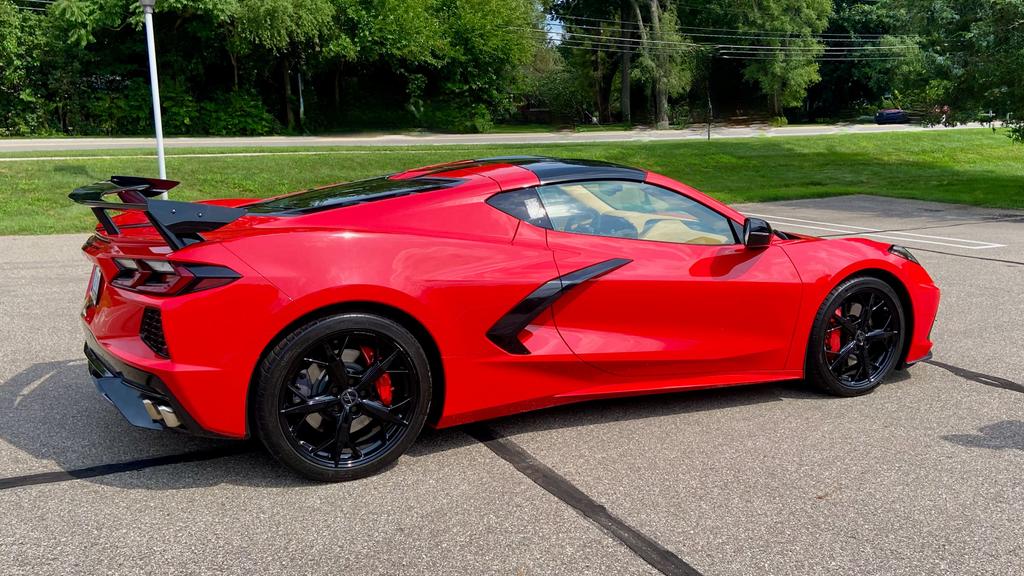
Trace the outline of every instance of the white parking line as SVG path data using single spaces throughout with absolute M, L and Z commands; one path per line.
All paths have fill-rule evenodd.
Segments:
M 1006 245 L 989 242 L 895 231 L 885 231 L 872 228 L 771 215 L 750 213 L 749 215 L 770 220 L 782 221 L 783 225 L 793 227 L 834 232 L 846 235 L 866 236 L 890 240 L 947 246 L 958 248 L 975 250 L 1003 247 Z

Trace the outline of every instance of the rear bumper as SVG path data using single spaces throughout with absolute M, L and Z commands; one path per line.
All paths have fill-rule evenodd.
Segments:
M 222 438 L 226 436 L 209 431 L 199 426 L 159 377 L 130 365 L 107 353 L 90 332 L 86 330 L 85 354 L 89 371 L 99 392 L 118 409 L 128 422 L 137 427 L 160 430 L 170 429 L 202 436 Z

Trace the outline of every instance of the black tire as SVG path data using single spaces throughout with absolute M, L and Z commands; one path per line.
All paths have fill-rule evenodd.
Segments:
M 352 480 L 372 475 L 395 461 L 416 439 L 423 427 L 430 407 L 431 379 L 429 363 L 422 346 L 408 330 L 390 319 L 365 313 L 344 313 L 314 320 L 295 330 L 277 344 L 261 362 L 253 396 L 253 429 L 269 452 L 279 461 L 301 475 L 317 481 L 335 482 Z
M 823 390 L 839 396 L 856 396 L 872 391 L 888 376 L 899 363 L 905 337 L 906 317 L 900 298 L 887 282 L 875 277 L 859 276 L 844 280 L 827 295 L 813 322 L 807 350 L 805 371 L 808 380 Z M 869 304 L 872 312 L 867 312 Z

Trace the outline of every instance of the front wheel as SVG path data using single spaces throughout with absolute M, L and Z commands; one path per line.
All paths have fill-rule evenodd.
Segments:
M 253 403 L 255 431 L 271 454 L 301 475 L 319 481 L 346 481 L 371 475 L 394 461 L 410 446 L 424 426 L 431 398 L 429 363 L 421 345 L 407 329 L 386 318 L 362 313 L 347 313 L 315 320 L 297 329 L 281 341 L 262 361 Z
M 853 396 L 867 393 L 879 385 L 892 371 L 898 363 L 905 336 L 905 316 L 900 299 L 888 283 L 873 277 L 855 277 L 843 282 L 831 291 L 820 308 L 813 324 L 808 346 L 806 372 L 809 380 L 825 390 L 840 396 Z

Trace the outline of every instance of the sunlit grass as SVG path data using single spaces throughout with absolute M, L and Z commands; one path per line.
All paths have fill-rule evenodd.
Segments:
M 1008 208 L 1024 208 L 1024 146 L 1012 144 L 1004 135 L 983 129 L 972 130 L 735 139 L 730 140 L 529 145 L 472 145 L 358 148 L 171 149 L 167 160 L 168 176 L 183 183 L 171 193 L 175 199 L 268 196 L 321 184 L 362 178 L 444 161 L 487 156 L 531 154 L 606 160 L 656 171 L 688 183 L 726 202 L 762 201 L 829 196 L 858 193 Z M 95 223 L 88 210 L 69 201 L 66 194 L 77 186 L 108 178 L 114 174 L 155 175 L 155 162 L 149 150 L 20 153 L 16 156 L 62 156 L 70 159 L 37 161 L 0 161 L 0 234 L 31 234 L 86 231 Z M 269 153 L 257 156 L 229 156 L 224 153 Z M 183 156 L 196 153 L 214 155 L 205 157 Z M 116 156 L 98 160 L 87 156 Z

